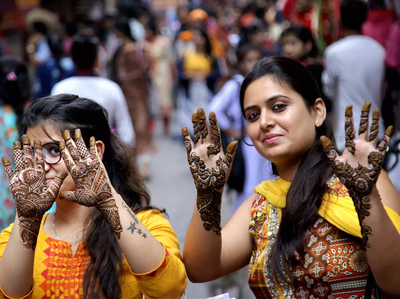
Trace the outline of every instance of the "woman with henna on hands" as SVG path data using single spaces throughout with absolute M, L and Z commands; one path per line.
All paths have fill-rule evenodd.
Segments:
M 356 298 L 376 296 L 374 288 L 374 279 L 384 295 L 400 297 L 400 254 L 400 196 L 381 167 L 393 128 L 389 127 L 386 131 L 384 139 L 378 143 L 377 136 L 380 113 L 378 109 L 373 112 L 371 128 L 368 123 L 370 103 L 364 105 L 357 137 L 352 117 L 352 106 L 346 109 L 346 150 L 340 155 L 335 151 L 333 134 L 326 118 L 326 109 L 314 78 L 300 63 L 285 57 L 271 57 L 260 60 L 252 69 L 242 84 L 240 96 L 242 112 L 246 119 L 248 134 L 258 152 L 273 163 L 278 179 L 263 182 L 255 188 L 254 193 L 239 208 L 222 230 L 221 225 L 221 198 L 235 155 L 236 141 L 228 145 L 226 155 L 222 152 L 218 125 L 215 114 L 211 111 L 208 126 L 205 113 L 201 108 L 193 116 L 195 139 L 193 143 L 185 126 L 182 131 L 186 146 L 190 168 L 197 190 L 197 201 L 185 241 L 184 260 L 189 278 L 194 282 L 202 282 L 212 280 L 237 270 L 249 264 L 249 285 L 257 298 Z
M 161 212 L 149 205 L 150 198 L 129 152 L 115 133 L 109 127 L 106 110 L 93 101 L 73 95 L 62 94 L 38 100 L 25 111 L 21 123 L 22 146 L 17 140 L 14 144 L 15 171 L 6 157 L 2 158 L 17 208 L 16 222 L 0 234 L 0 298 L 34 298 L 70 296 L 76 298 L 140 298 L 144 295 L 149 298 L 180 298 L 186 286 L 186 273 L 182 262 L 177 238 L 172 228 Z M 45 214 L 56 200 L 57 210 L 50 214 Z

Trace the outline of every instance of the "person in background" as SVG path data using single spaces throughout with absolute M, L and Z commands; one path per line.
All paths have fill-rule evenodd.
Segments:
M 49 37 L 48 29 L 45 23 L 41 22 L 33 22 L 33 32 L 29 37 L 27 43 L 26 50 L 30 64 L 36 67 L 43 63 L 52 57 L 51 51 L 48 42 L 48 35 Z
M 0 155 L 12 158 L 13 142 L 18 139 L 18 125 L 20 122 L 24 108 L 30 100 L 31 96 L 30 84 L 27 67 L 23 62 L 16 58 L 10 56 L 0 57 L 0 99 L 1 103 L 0 110 Z M 2 170 L 0 178 L 0 232 L 14 221 L 16 213 L 13 199 L 9 188 L 8 179 L 6 173 Z
M 121 40 L 121 45 L 116 51 L 111 64 L 111 76 L 112 80 L 118 83 L 122 90 L 125 96 L 128 108 L 136 135 L 136 143 L 135 148 L 138 165 L 142 174 L 145 179 L 149 179 L 151 175 L 150 170 L 151 155 L 154 151 L 154 147 L 149 129 L 150 112 L 149 109 L 149 89 L 148 74 L 151 63 L 150 55 L 145 43 L 136 42 L 131 34 L 131 30 L 128 19 L 121 17 L 116 22 L 115 27 L 117 37 Z
M 341 20 L 341 24 L 344 38 L 332 44 L 326 48 L 324 56 L 326 64 L 322 77 L 323 88 L 325 95 L 332 100 L 334 132 L 338 142 L 338 149 L 343 150 L 345 146 L 345 140 L 342 125 L 345 119 L 342 112 L 347 105 L 351 104 L 356 111 L 360 111 L 365 101 L 372 103 L 372 109 L 381 108 L 383 99 L 383 86 L 385 71 L 385 65 L 384 63 L 386 52 L 382 45 L 370 37 L 364 36 L 361 32 L 362 25 L 366 20 L 368 8 L 366 2 L 359 0 L 345 0 L 340 4 Z M 355 116 L 355 123 L 359 123 L 360 117 L 357 113 Z M 379 138 L 383 138 L 383 131 L 379 131 Z M 383 126 L 382 118 L 379 125 Z
M 240 88 L 245 76 L 249 73 L 254 64 L 261 58 L 261 52 L 260 48 L 252 44 L 245 44 L 237 50 L 237 67 L 238 73 L 233 76 L 230 80 L 226 82 L 219 92 L 213 98 L 208 109 L 214 112 L 218 119 L 218 123 L 221 130 L 227 136 L 228 142 L 235 140 L 240 140 L 242 149 L 242 153 L 244 161 L 244 181 L 243 190 L 238 192 L 234 208 L 234 212 L 253 192 L 254 187 L 261 182 L 273 178 L 271 163 L 260 155 L 257 151 L 254 146 L 250 146 L 251 142 L 247 134 L 247 126 L 241 111 L 239 95 L 240 95 Z
M 174 61 L 171 49 L 172 45 L 171 40 L 167 37 L 159 33 L 155 19 L 152 18 L 145 26 L 146 32 L 146 40 L 148 43 L 148 47 L 151 58 L 151 66 L 149 72 L 150 81 L 158 104 L 161 117 L 163 121 L 164 136 L 169 136 L 170 115 L 173 108 L 172 92 L 173 82 L 173 77 Z
M 61 81 L 54 86 L 51 91 L 51 95 L 54 95 L 63 93 L 76 94 L 82 97 L 91 97 L 107 110 L 109 119 L 110 125 L 115 128 L 117 134 L 129 147 L 133 148 L 135 144 L 135 133 L 130 116 L 128 112 L 126 100 L 119 86 L 110 80 L 98 76 L 96 71 L 98 39 L 93 36 L 79 33 L 73 37 L 73 41 L 71 49 L 71 54 L 76 70 L 76 75 Z
M 55 84 L 62 80 L 70 77 L 75 74 L 75 69 L 74 64 L 72 60 L 69 56 L 64 56 L 64 49 L 62 40 L 59 35 L 52 35 L 48 40 L 49 47 L 52 54 L 50 58 L 43 62 L 39 64 L 36 70 L 36 74 L 33 87 L 34 97 L 35 100 L 42 97 L 50 95 L 52 89 Z
M 311 30 L 303 26 L 291 26 L 283 31 L 281 35 L 281 41 L 283 52 L 289 57 L 300 62 L 309 70 L 316 80 L 320 90 L 321 96 L 325 103 L 328 114 L 332 109 L 332 105 L 330 100 L 325 95 L 323 91 L 321 79 L 324 68 L 324 61 L 319 55 L 319 51 Z
M 67 289 L 71 298 L 159 298 L 181 298 L 186 286 L 187 280 L 177 238 L 170 224 L 161 211 L 150 206 L 150 197 L 138 172 L 131 152 L 109 126 L 106 110 L 94 101 L 74 95 L 62 94 L 36 100 L 24 113 L 19 130 L 23 142 L 14 142 L 15 171 L 7 158 L 2 157 L 17 209 L 16 221 L 0 233 L 0 298 L 42 298 Z M 55 201 L 57 206 L 56 212 L 44 214 Z
M 216 79 L 220 77 L 220 70 L 216 59 L 213 54 L 211 42 L 205 30 L 196 28 L 191 30 L 193 37 L 193 42 L 195 46 L 195 50 L 186 50 L 183 54 L 182 60 L 178 63 L 179 85 L 179 94 L 177 111 L 179 124 L 187 123 L 192 117 L 192 113 L 196 111 L 200 107 L 208 107 L 209 104 L 215 92 L 215 85 Z

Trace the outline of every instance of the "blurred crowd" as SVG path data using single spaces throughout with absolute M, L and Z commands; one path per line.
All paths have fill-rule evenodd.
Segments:
M 354 106 L 362 105 L 365 100 L 371 101 L 373 106 L 381 109 L 385 126 L 394 124 L 397 132 L 400 126 L 396 120 L 399 102 L 400 34 L 399 18 L 400 9 L 398 0 L 382 0 L 366 1 L 369 8 L 365 18 L 348 23 L 341 22 L 340 0 L 193 0 L 167 12 L 154 10 L 148 1 L 121 2 L 114 14 L 107 14 L 94 18 L 88 13 L 87 17 L 63 23 L 54 13 L 42 7 L 27 29 L 22 57 L 14 57 L 4 31 L 0 33 L 0 123 L 0 155 L 11 156 L 12 144 L 18 137 L 17 130 L 18 120 L 25 107 L 38 98 L 61 93 L 70 93 L 95 100 L 107 109 L 111 128 L 135 151 L 137 162 L 144 179 L 151 178 L 150 168 L 151 156 L 156 150 L 153 138 L 156 121 L 161 121 L 163 133 L 166 137 L 181 141 L 181 127 L 191 123 L 192 113 L 201 107 L 207 112 L 214 111 L 217 115 L 225 144 L 234 139 L 241 139 L 244 143 L 236 160 L 237 178 L 233 170 L 230 187 L 238 193 L 237 206 L 252 193 L 252 189 L 259 181 L 273 177 L 271 167 L 254 149 L 246 145 L 246 129 L 238 101 L 241 82 L 254 64 L 263 56 L 285 55 L 304 64 L 314 76 L 320 88 L 321 95 L 335 123 L 336 111 L 348 103 L 347 96 L 354 100 L 362 97 L 362 103 L 351 102 Z M 8 181 L 3 172 L 0 184 L 0 228 L 6 227 L 15 217 L 12 198 L 8 190 Z M 360 89 L 360 94 L 349 94 L 343 81 Z M 369 38 L 350 41 L 348 37 L 357 35 Z M 376 66 L 367 64 L 374 59 Z M 368 83 L 360 82 L 364 76 Z M 368 93 L 364 97 L 362 89 Z

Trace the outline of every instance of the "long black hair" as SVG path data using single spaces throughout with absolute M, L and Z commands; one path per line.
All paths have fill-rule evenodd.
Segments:
M 3 105 L 10 105 L 13 109 L 17 117 L 17 126 L 20 122 L 24 107 L 27 102 L 31 96 L 31 91 L 29 77 L 27 68 L 26 64 L 22 61 L 14 57 L 10 56 L 6 56 L 1 58 L 0 59 L 0 100 Z
M 303 156 L 298 169 L 286 196 L 286 206 L 283 212 L 279 230 L 270 256 L 269 265 L 270 269 L 269 274 L 271 279 L 279 275 L 282 279 L 293 278 L 289 270 L 288 263 L 280 263 L 286 258 L 289 263 L 295 260 L 295 250 L 304 255 L 304 239 L 305 233 L 320 207 L 324 196 L 328 188 L 326 182 L 333 174 L 320 141 L 320 136 L 325 135 L 335 142 L 328 118 L 321 126 L 316 128 L 316 138 L 312 145 Z M 244 115 L 244 98 L 246 90 L 251 83 L 265 76 L 271 76 L 281 84 L 290 88 L 302 96 L 305 105 L 310 112 L 320 95 L 318 86 L 313 76 L 301 63 L 286 57 L 275 56 L 262 59 L 254 65 L 251 71 L 244 80 L 240 93 L 241 107 Z
M 103 162 L 113 186 L 135 213 L 150 209 L 150 197 L 140 176 L 131 152 L 123 143 L 118 136 L 110 131 L 106 110 L 94 101 L 69 94 L 61 94 L 40 99 L 36 101 L 24 112 L 19 130 L 20 135 L 25 134 L 30 127 L 40 126 L 45 130 L 45 125 L 51 125 L 59 130 L 60 136 L 65 129 L 74 132 L 78 127 L 81 131 L 84 141 L 88 146 L 90 137 L 93 136 L 104 143 L 105 147 Z M 86 246 L 89 252 L 91 259 L 84 277 L 84 298 L 96 298 L 100 297 L 111 298 L 121 298 L 121 289 L 118 279 L 123 270 L 121 250 L 112 230 L 108 224 L 97 209 L 93 209 L 87 220 L 85 231 L 86 239 Z
M 281 35 L 281 39 L 286 36 L 290 35 L 294 36 L 300 40 L 305 44 L 309 41 L 312 45 L 311 50 L 299 60 L 303 60 L 310 57 L 313 58 L 317 57 L 319 54 L 318 46 L 317 45 L 314 37 L 311 31 L 311 30 L 306 27 L 303 26 L 293 25 L 283 31 Z

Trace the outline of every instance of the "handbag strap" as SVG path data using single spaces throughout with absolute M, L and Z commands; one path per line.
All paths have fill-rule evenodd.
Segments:
M 379 299 L 383 298 L 382 294 L 374 278 L 372 271 L 370 270 L 368 274 L 367 281 L 366 289 L 365 292 L 364 299 L 371 299 L 372 297 L 372 290 L 374 290 L 374 297 L 375 299 Z

